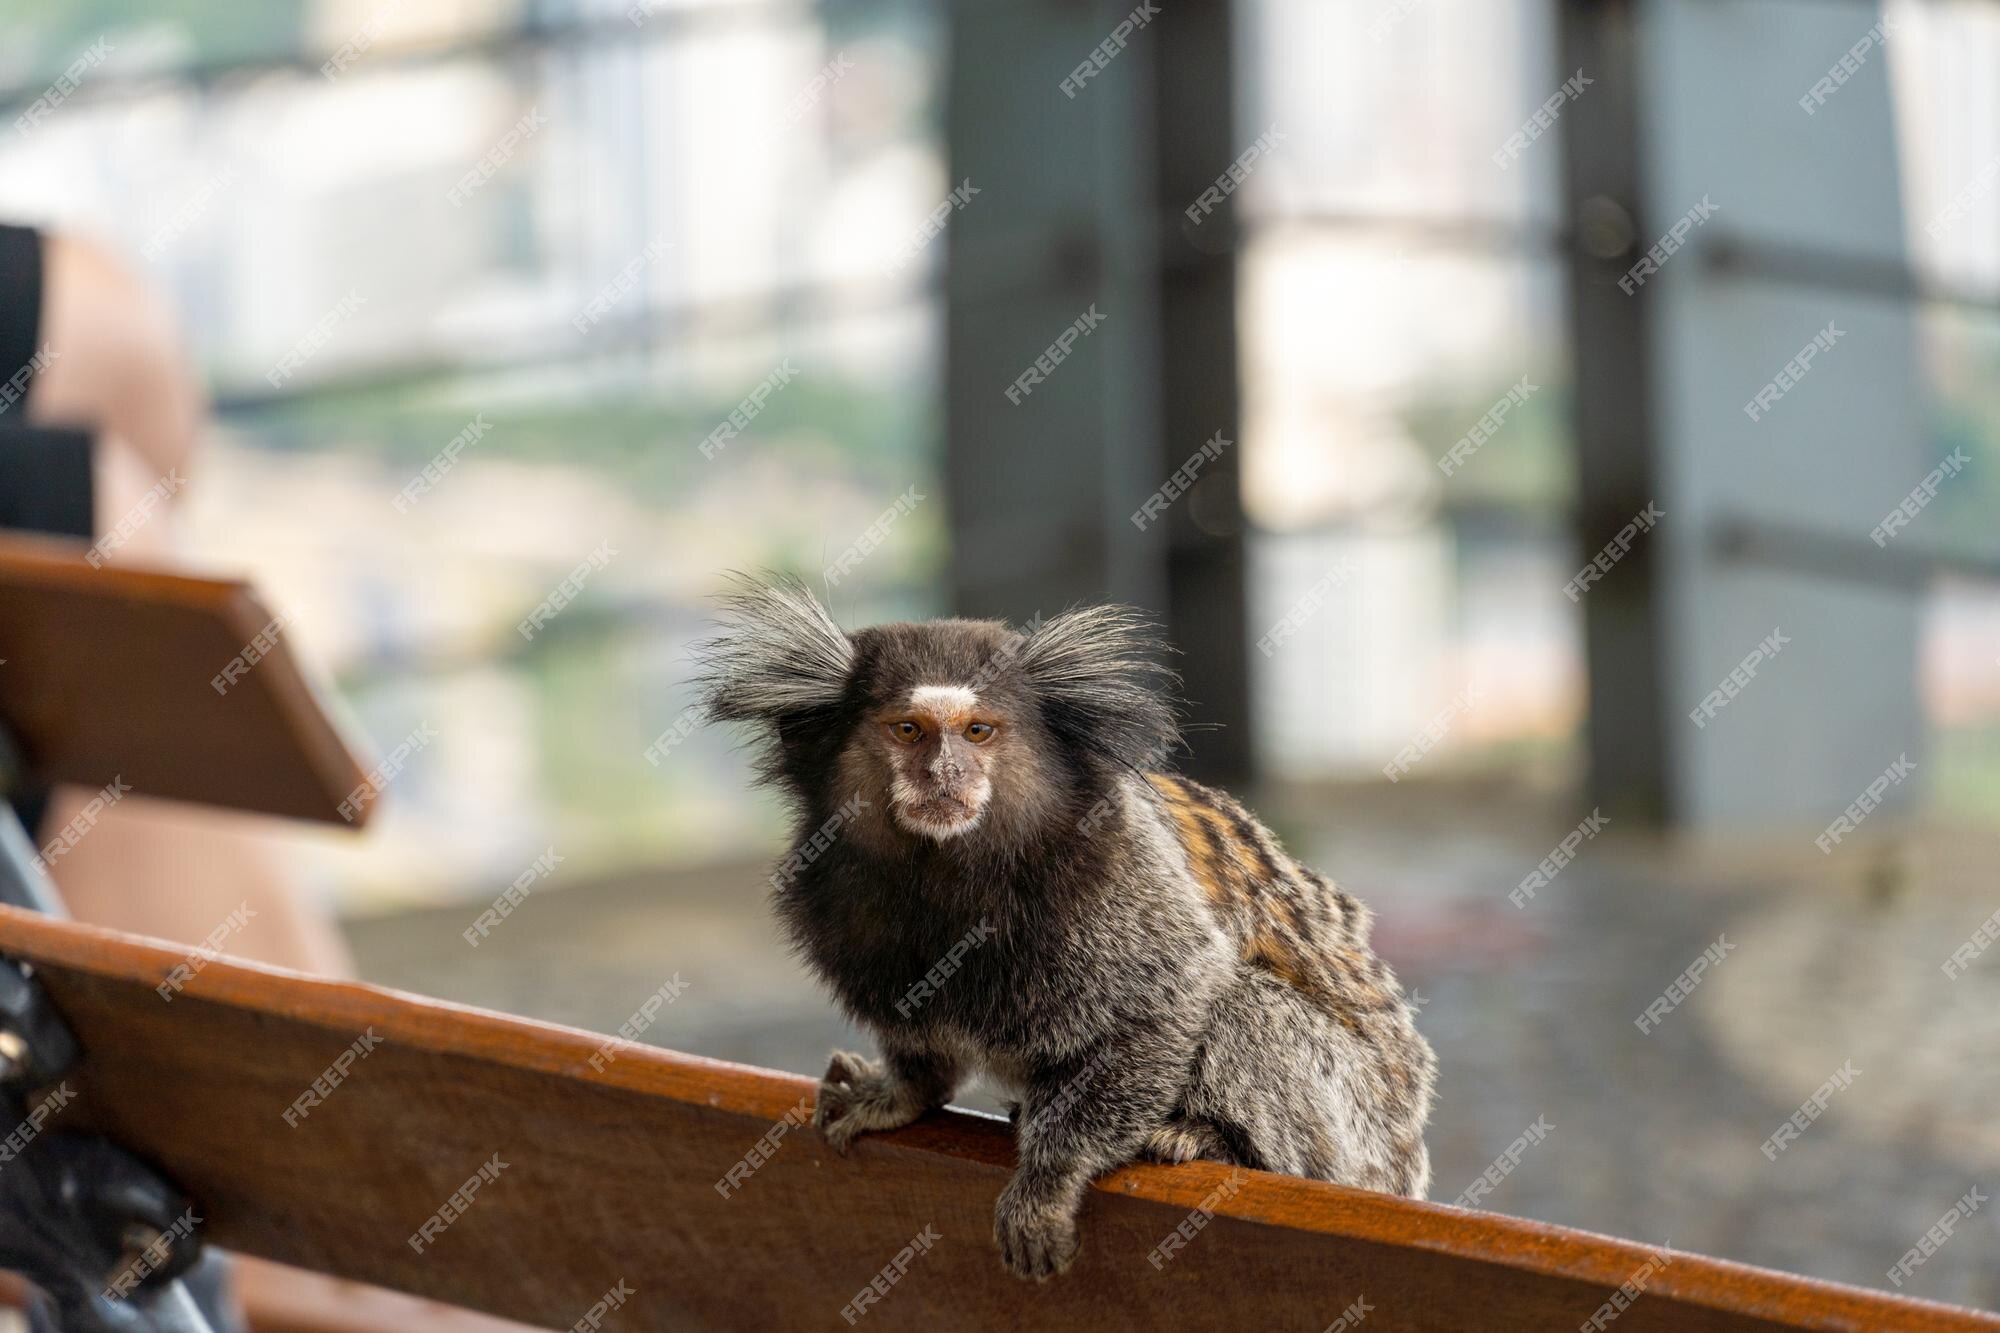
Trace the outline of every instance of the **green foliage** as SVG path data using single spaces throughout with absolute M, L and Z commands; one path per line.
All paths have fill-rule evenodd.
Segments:
M 313 396 L 233 414 L 229 422 L 263 449 L 305 452 L 333 450 L 352 456 L 372 457 L 411 473 L 425 465 L 478 414 L 491 429 L 461 456 L 571 464 L 616 478 L 647 499 L 665 500 L 681 495 L 711 461 L 700 453 L 700 443 L 735 410 L 741 397 L 712 393 L 680 398 L 639 390 L 588 395 L 556 394 L 533 400 L 510 400 L 475 383 L 444 388 L 384 388 Z M 786 457 L 808 467 L 816 462 L 891 479 L 929 475 L 936 416 L 926 394 L 813 377 L 808 372 L 773 394 L 731 449 L 747 451 L 759 441 L 786 441 Z

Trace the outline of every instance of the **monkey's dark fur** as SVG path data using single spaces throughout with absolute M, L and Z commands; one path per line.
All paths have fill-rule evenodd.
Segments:
M 992 621 L 949 620 L 842 631 L 802 584 L 746 582 L 725 603 L 723 633 L 701 648 L 703 694 L 712 717 L 755 725 L 763 777 L 785 791 L 798 818 L 795 848 L 775 878 L 777 913 L 797 950 L 883 1048 L 881 1062 L 836 1052 L 818 1093 L 815 1123 L 843 1154 L 857 1134 L 906 1125 L 982 1070 L 1014 1093 L 1020 1166 L 998 1199 L 994 1229 L 1006 1267 L 1042 1279 L 1065 1268 L 1077 1249 L 1077 1217 L 1091 1179 L 1132 1159 L 1209 1159 L 1421 1197 L 1430 1173 L 1423 1138 L 1436 1067 L 1392 973 L 1369 949 L 1370 912 L 1355 899 L 1294 859 L 1228 795 L 1154 770 L 1178 736 L 1150 627 L 1125 608 L 1081 608 L 1022 633 Z

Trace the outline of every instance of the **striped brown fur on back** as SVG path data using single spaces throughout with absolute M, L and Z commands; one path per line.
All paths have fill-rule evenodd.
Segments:
M 1299 991 L 1354 1032 L 1363 1030 L 1363 1016 L 1399 1011 L 1401 991 L 1390 972 L 1367 948 L 1371 915 L 1359 901 L 1288 855 L 1268 830 L 1229 795 L 1177 775 L 1149 774 L 1147 780 L 1166 805 L 1191 873 L 1239 944 L 1241 955 Z

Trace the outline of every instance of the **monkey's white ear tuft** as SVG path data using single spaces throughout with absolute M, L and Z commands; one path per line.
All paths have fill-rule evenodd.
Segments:
M 1031 633 L 1019 652 L 1017 667 L 1039 697 L 1051 728 L 1075 746 L 1141 771 L 1158 766 L 1180 738 L 1173 694 L 1178 678 L 1161 660 L 1167 650 L 1151 620 L 1131 607 L 1107 605 L 1075 608 L 1050 619 Z
M 711 720 L 771 722 L 837 705 L 845 690 L 855 657 L 853 643 L 804 584 L 795 577 L 734 575 L 732 588 L 719 599 L 721 632 L 694 648 L 700 668 L 695 681 Z

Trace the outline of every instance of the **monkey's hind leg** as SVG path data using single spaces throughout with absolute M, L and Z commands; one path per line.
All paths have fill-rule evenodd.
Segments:
M 1138 1159 L 1172 1165 L 1195 1160 L 1208 1160 L 1234 1165 L 1244 1165 L 1215 1126 L 1178 1115 L 1152 1132 L 1139 1149 Z
M 1276 976 L 1251 971 L 1218 1005 L 1182 1106 L 1188 1120 L 1216 1126 L 1243 1165 L 1420 1198 L 1428 1187 L 1429 1165 L 1422 1132 L 1429 1109 L 1434 1062 L 1428 1047 L 1405 1021 L 1364 1038 Z

